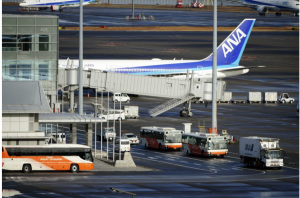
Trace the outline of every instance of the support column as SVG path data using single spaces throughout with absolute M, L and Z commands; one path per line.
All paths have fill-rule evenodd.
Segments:
M 55 102 L 56 104 L 56 95 L 50 95 L 50 106 L 52 111 L 53 111 L 54 105 Z
M 75 112 L 74 105 L 74 91 L 70 91 L 70 103 L 68 104 L 70 104 L 69 108 L 69 112 L 74 113 Z
M 93 138 L 92 127 L 93 129 L 92 124 L 93 123 L 88 123 L 90 124 L 86 124 L 86 130 L 84 131 L 86 131 L 85 135 L 86 133 L 85 137 L 86 135 L 86 145 L 92 148 L 93 147 L 92 142 Z
M 77 144 L 77 124 L 70 124 L 70 142 L 73 144 Z

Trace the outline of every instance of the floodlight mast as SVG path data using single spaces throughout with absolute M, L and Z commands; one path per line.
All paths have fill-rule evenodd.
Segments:
M 79 64 L 78 81 L 78 111 L 79 115 L 83 115 L 83 5 L 82 1 L 84 0 L 80 0 L 80 17 L 79 34 Z
M 216 90 L 217 84 L 217 0 L 214 0 L 213 3 L 213 44 L 213 73 L 212 78 L 213 76 L 212 83 L 212 127 L 213 133 L 217 133 L 217 92 L 217 88 Z

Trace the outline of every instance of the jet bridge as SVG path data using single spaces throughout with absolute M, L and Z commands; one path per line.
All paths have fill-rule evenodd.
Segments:
M 178 79 L 180 78 L 158 77 L 136 75 L 113 72 L 109 72 L 97 70 L 87 70 L 83 72 L 83 84 L 84 88 L 93 88 L 98 91 L 127 93 L 145 96 L 170 98 L 170 100 L 149 111 L 150 116 L 154 117 L 164 112 L 181 104 L 184 104 L 183 110 L 180 113 L 181 116 L 187 115 L 188 116 L 192 116 L 191 107 L 191 98 L 200 98 L 204 100 L 211 100 L 211 90 L 207 90 L 207 87 L 211 87 L 211 83 L 193 77 L 193 74 L 187 74 L 186 78 Z M 78 89 L 78 79 L 77 68 L 68 68 L 66 69 L 59 69 L 58 76 L 58 84 L 61 89 L 68 87 L 68 90 L 70 94 L 70 107 L 69 111 L 74 111 L 75 104 L 74 101 L 74 91 Z M 226 83 L 224 81 L 220 81 L 221 85 Z M 186 108 L 184 103 L 188 103 L 188 108 Z M 224 86 L 222 91 L 226 88 Z

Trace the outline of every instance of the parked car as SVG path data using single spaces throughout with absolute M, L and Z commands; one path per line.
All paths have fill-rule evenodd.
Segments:
M 135 145 L 139 144 L 139 140 L 137 136 L 135 134 L 131 133 L 124 133 L 122 136 L 122 138 L 127 138 L 130 142 L 130 144 L 135 144 Z
M 121 100 L 121 102 L 125 102 L 129 103 L 130 101 L 130 97 L 125 93 L 114 93 L 112 99 L 112 100 L 116 102 L 120 102 Z

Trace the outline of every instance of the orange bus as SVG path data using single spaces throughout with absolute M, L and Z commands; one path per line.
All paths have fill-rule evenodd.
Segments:
M 140 132 L 140 144 L 146 146 L 144 147 L 156 148 L 160 150 L 165 149 L 181 150 L 182 146 L 181 140 L 183 131 L 168 127 L 157 127 L 153 126 L 151 127 L 141 127 Z
M 218 156 L 223 157 L 228 154 L 228 142 L 226 138 L 226 137 L 218 135 L 219 134 L 205 133 L 185 133 L 183 134 L 182 135 L 182 151 L 187 154 L 190 154 L 199 155 L 203 157 L 206 156 Z
M 52 145 L 34 146 L 26 146 L 14 145 L 2 146 L 2 170 L 22 171 L 28 173 L 32 171 L 41 170 L 70 170 L 71 172 L 75 172 L 83 170 L 94 170 L 93 158 L 90 147 L 82 145 L 76 144 L 50 144 Z

